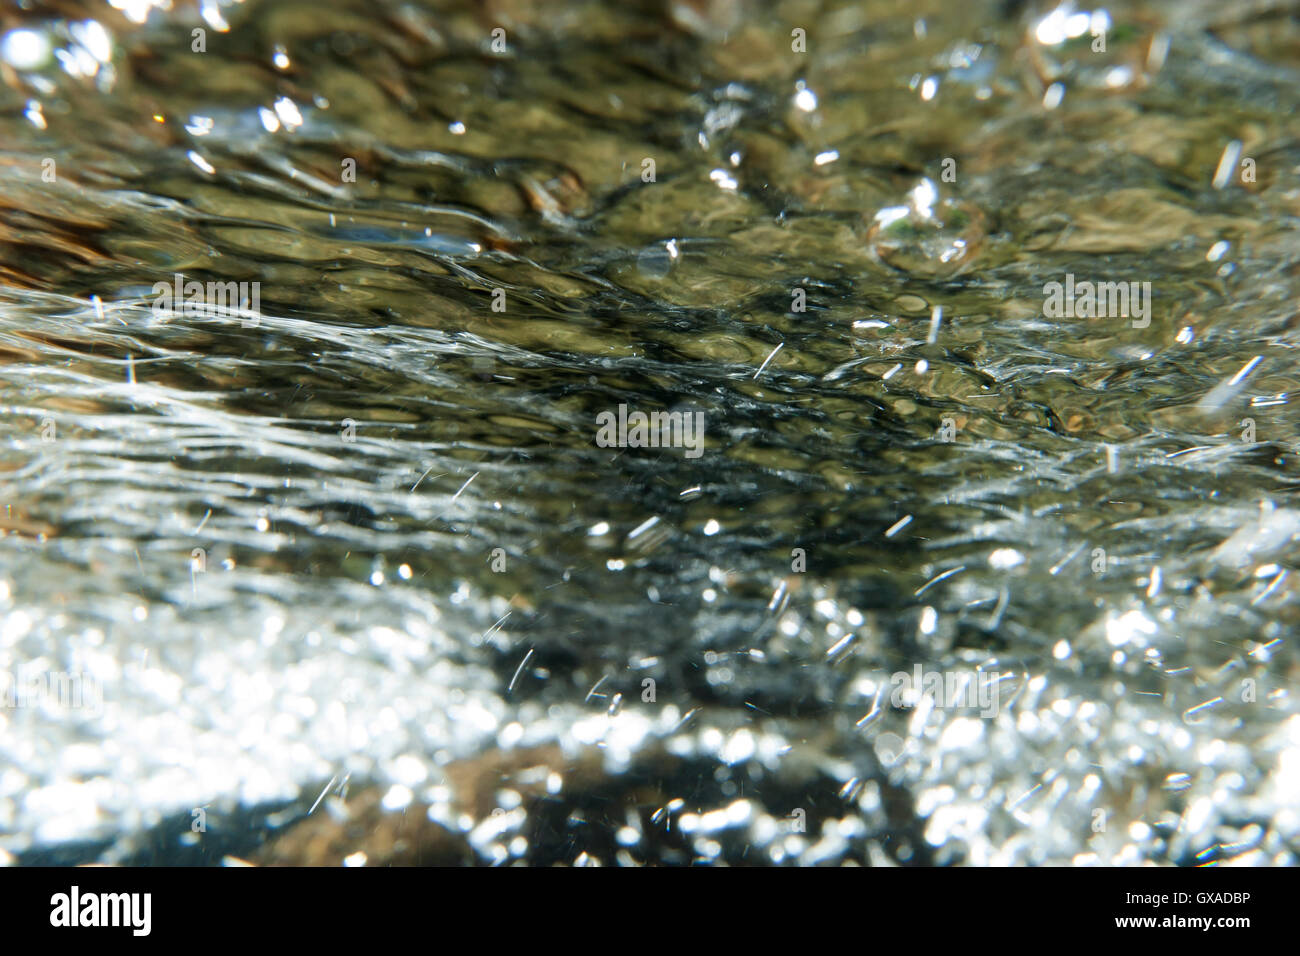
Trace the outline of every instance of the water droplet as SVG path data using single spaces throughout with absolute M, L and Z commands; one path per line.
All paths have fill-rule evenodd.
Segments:
M 971 203 L 940 198 L 935 183 L 924 178 L 909 194 L 907 205 L 885 207 L 875 214 L 867 234 L 867 241 L 872 254 L 894 268 L 917 276 L 934 277 L 955 275 L 967 268 L 976 257 L 986 233 L 985 216 Z

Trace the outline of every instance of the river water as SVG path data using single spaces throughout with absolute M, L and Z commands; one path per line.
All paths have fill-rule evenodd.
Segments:
M 57 3 L 27 0 L 0 13 L 0 528 L 0 861 L 617 863 L 1296 863 L 1300 847 L 1300 715 L 1295 694 L 1300 522 L 1297 415 L 1300 24 L 1295 3 L 1124 3 L 1095 8 L 1009 2 L 404 2 L 397 0 Z

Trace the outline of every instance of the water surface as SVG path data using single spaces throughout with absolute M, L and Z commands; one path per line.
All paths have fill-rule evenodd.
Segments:
M 482 3 L 262 0 L 146 13 L 148 3 L 30 4 L 5 18 L 0 75 L 0 430 L 3 434 L 0 673 L 86 676 L 103 706 L 49 701 L 0 710 L 0 859 L 342 862 L 1295 863 L 1300 829 L 1300 717 L 1296 713 L 1297 419 L 1294 413 L 1300 146 L 1294 119 L 1300 30 L 1294 4 L 1129 3 L 1079 9 L 1015 3 Z M 597 417 L 620 409 L 703 415 L 703 447 L 601 447 Z M 1048 283 L 1150 283 L 1146 317 L 1047 315 Z M 175 278 L 258 285 L 258 315 L 161 307 L 154 288 Z M 921 693 L 896 703 L 894 675 L 919 669 L 994 692 L 992 711 Z

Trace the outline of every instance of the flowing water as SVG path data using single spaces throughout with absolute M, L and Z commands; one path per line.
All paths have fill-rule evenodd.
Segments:
M 1095 9 L 1005 2 L 532 2 L 19 0 L 0 11 L 0 528 L 0 861 L 637 863 L 1295 863 L 1300 852 L 1300 716 L 1295 695 L 1300 541 L 1297 294 L 1300 290 L 1300 21 L 1295 3 L 1122 3 Z M 670 431 L 637 431 L 638 414 L 673 413 Z

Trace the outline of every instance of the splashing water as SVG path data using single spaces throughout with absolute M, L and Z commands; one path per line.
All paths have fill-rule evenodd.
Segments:
M 1300 144 L 1295 135 L 1295 8 L 1283 3 L 1109 5 L 829 3 L 808 23 L 803 5 L 698 0 L 668 3 L 203 2 L 87 2 L 0 19 L 0 392 L 4 485 L 0 563 L 0 861 L 219 861 L 225 853 L 294 862 L 408 862 L 384 819 L 413 804 L 427 808 L 422 857 L 493 862 L 1296 863 L 1300 826 L 1300 720 L 1295 703 L 1297 598 L 1296 327 Z

